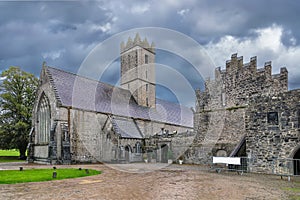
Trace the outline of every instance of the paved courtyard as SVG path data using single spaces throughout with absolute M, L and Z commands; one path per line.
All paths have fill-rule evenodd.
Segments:
M 95 164 L 91 165 L 80 165 L 58 166 L 56 167 L 87 168 L 91 168 L 103 171 L 101 175 L 79 178 L 44 182 L 13 184 L 15 185 L 0 185 L 0 199 L 85 199 L 168 199 L 289 199 L 289 197 L 300 195 L 284 188 L 295 188 L 300 186 L 299 180 L 292 179 L 290 183 L 286 179 L 282 180 L 277 176 L 252 174 L 238 175 L 234 173 L 217 173 L 204 170 L 198 166 L 180 165 L 175 165 L 165 166 L 162 164 L 138 164 L 106 165 Z M 28 168 L 50 168 L 53 166 L 47 165 L 28 165 L 24 163 L 12 164 L 0 164 L 0 170 L 11 169 L 17 169 L 21 166 Z

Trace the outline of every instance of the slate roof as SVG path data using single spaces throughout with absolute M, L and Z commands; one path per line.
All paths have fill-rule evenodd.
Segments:
M 141 133 L 133 119 L 129 118 L 115 117 L 111 118 L 111 119 L 114 130 L 117 134 L 121 135 L 122 138 L 133 138 L 142 139 L 143 137 Z
M 85 110 L 111 114 L 119 116 L 124 116 L 136 119 L 152 120 L 170 124 L 188 127 L 193 127 L 193 115 L 192 110 L 184 106 L 159 99 L 156 99 L 156 108 L 150 108 L 138 105 L 131 95 L 130 91 L 98 81 L 87 78 L 55 68 L 50 67 L 46 67 L 46 70 L 55 92 L 57 98 L 60 102 L 62 106 L 71 107 Z

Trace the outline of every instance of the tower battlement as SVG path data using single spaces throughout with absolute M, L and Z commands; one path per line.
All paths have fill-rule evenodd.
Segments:
M 219 67 L 215 69 L 215 80 L 207 80 L 205 84 L 205 92 L 196 91 L 199 105 L 203 108 L 210 109 L 214 109 L 224 107 L 228 107 L 246 105 L 250 97 L 258 95 L 269 95 L 276 94 L 288 91 L 288 72 L 285 67 L 281 68 L 279 74 L 272 74 L 272 65 L 271 61 L 265 62 L 264 67 L 262 68 L 257 68 L 257 56 L 251 57 L 249 63 L 244 63 L 242 56 L 238 57 L 237 54 L 232 54 L 231 59 L 226 61 L 226 65 L 224 70 Z
M 129 36 L 127 43 L 121 42 L 121 87 L 129 90 L 134 98 L 138 104 L 143 106 L 150 107 L 156 107 L 156 95 L 155 72 L 155 59 L 154 42 L 150 46 L 146 38 L 142 41 L 140 37 L 137 33 L 133 41 Z
M 215 73 L 215 78 L 220 77 L 220 74 L 224 74 L 226 73 L 227 75 L 234 74 L 238 73 L 239 75 L 246 74 L 250 75 L 251 74 L 255 76 L 259 74 L 260 75 L 264 75 L 268 78 L 280 76 L 286 76 L 288 72 L 286 68 L 284 67 L 280 69 L 280 74 L 278 74 L 272 75 L 272 63 L 271 61 L 265 62 L 264 67 L 265 68 L 258 68 L 257 65 L 257 57 L 255 56 L 250 58 L 250 62 L 246 63 L 243 62 L 243 56 L 237 57 L 237 53 L 231 55 L 231 59 L 226 61 L 226 66 L 225 70 L 221 70 L 221 67 L 216 68 Z
M 138 32 L 133 40 L 132 39 L 130 36 L 125 44 L 124 40 L 120 45 L 120 49 L 121 53 L 122 53 L 136 46 L 139 46 L 153 53 L 155 53 L 155 45 L 153 41 L 150 46 L 149 42 L 148 44 L 147 38 L 144 38 L 144 40 L 141 40 L 141 39 Z

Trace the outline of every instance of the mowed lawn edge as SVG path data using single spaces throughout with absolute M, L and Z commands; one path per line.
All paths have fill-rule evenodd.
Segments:
M 18 170 L 0 170 L 0 184 L 14 184 L 18 183 L 35 182 L 51 181 L 56 180 L 60 180 L 65 179 L 82 177 L 96 175 L 101 174 L 101 171 L 99 171 L 91 169 L 81 169 L 67 168 L 63 168 L 61 169 L 23 169 L 22 171 Z M 56 172 L 56 178 L 53 178 L 53 172 Z
M 19 155 L 20 155 L 18 150 L 15 149 L 7 150 L 0 149 L 0 163 L 11 162 L 23 162 L 26 160 L 21 160 L 19 159 Z
M 20 154 L 18 150 L 14 149 L 6 150 L 0 149 L 0 156 L 11 157 L 16 157 L 20 155 L 18 154 Z

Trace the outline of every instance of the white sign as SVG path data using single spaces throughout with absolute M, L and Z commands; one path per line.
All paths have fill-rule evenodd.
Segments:
M 213 157 L 213 163 L 219 163 L 230 164 L 237 165 L 241 165 L 240 158 L 238 157 Z

